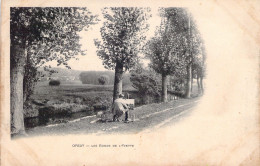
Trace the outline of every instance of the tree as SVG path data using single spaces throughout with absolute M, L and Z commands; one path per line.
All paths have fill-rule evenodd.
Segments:
M 192 69 L 192 65 L 195 59 L 199 52 L 201 44 L 201 40 L 200 35 L 197 30 L 195 24 L 187 10 L 183 8 L 162 8 L 161 11 L 162 22 L 155 37 L 150 40 L 147 44 L 146 56 L 150 58 L 151 62 L 150 65 L 154 70 L 162 75 L 162 100 L 163 102 L 167 101 L 167 76 L 172 75 L 176 77 L 186 77 L 186 97 L 189 98 L 191 93 Z
M 182 35 L 186 43 L 182 46 L 184 46 L 185 53 L 183 57 L 185 69 L 186 71 L 186 88 L 185 97 L 190 99 L 191 95 L 192 87 L 193 75 L 192 74 L 194 63 L 199 60 L 202 53 L 202 47 L 204 47 L 201 36 L 198 30 L 195 22 L 192 16 L 186 9 L 182 8 L 165 8 L 163 14 L 168 19 L 173 28 L 171 29 L 178 33 Z
M 95 40 L 95 44 L 98 48 L 97 55 L 103 60 L 103 64 L 106 69 L 110 69 L 115 70 L 114 88 L 113 97 L 114 101 L 122 91 L 122 81 L 123 73 L 133 67 L 138 58 L 137 55 L 141 49 L 145 38 L 144 32 L 148 30 L 148 25 L 146 21 L 150 17 L 148 8 L 139 8 L 113 7 L 110 8 L 105 8 L 103 11 L 103 16 L 105 20 L 101 29 L 100 29 L 102 40 L 103 41 Z
M 187 65 L 186 69 L 187 69 L 186 93 L 185 96 L 186 98 L 190 98 L 191 97 L 193 78 L 193 72 L 192 72 L 195 68 L 196 66 L 197 76 L 197 77 L 202 75 L 202 63 L 200 63 L 201 60 L 200 55 L 202 54 L 201 50 L 203 45 L 201 37 L 199 31 L 198 31 L 194 21 L 192 19 L 191 15 L 189 15 L 188 22 L 188 47 L 189 53 L 186 59 Z
M 56 60 L 59 65 L 63 64 L 69 68 L 67 61 L 71 58 L 80 53 L 83 55 L 84 51 L 80 49 L 79 38 L 78 32 L 88 27 L 96 21 L 96 16 L 94 16 L 84 8 L 30 8 L 11 8 L 10 28 L 11 48 L 10 62 L 11 70 L 10 68 L 11 96 L 11 134 L 20 134 L 24 133 L 23 102 L 27 99 L 23 99 L 27 96 L 24 92 L 29 92 L 28 85 L 35 80 L 36 74 L 30 74 L 29 69 L 32 69 L 35 73 L 35 68 L 42 66 L 49 61 Z M 27 84 L 25 80 L 30 80 Z
M 98 79 L 99 84 L 104 85 L 108 84 L 109 82 L 109 77 L 106 75 L 101 75 Z
M 206 54 L 204 45 L 203 43 L 201 50 L 201 54 L 195 58 L 195 60 L 193 64 L 193 68 L 194 72 L 193 72 L 196 77 L 197 81 L 198 90 L 198 94 L 203 94 L 204 92 L 203 79 L 205 76 L 205 66 Z
M 177 12 L 182 12 L 183 9 L 175 8 L 174 9 L 173 13 L 168 13 L 168 10 L 164 9 L 161 10 L 162 22 L 156 33 L 156 36 L 147 42 L 145 54 L 151 61 L 150 65 L 157 73 L 161 74 L 162 78 L 162 101 L 165 102 L 167 101 L 167 76 L 173 73 L 177 73 L 181 70 L 185 64 L 184 57 L 187 51 L 186 48 L 187 43 L 186 39 L 181 32 L 183 31 L 179 25 L 183 18 L 179 16 L 175 16 Z M 173 15 L 174 19 L 169 16 Z

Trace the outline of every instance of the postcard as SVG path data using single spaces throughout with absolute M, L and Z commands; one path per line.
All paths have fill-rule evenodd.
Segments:
M 260 3 L 255 0 L 201 1 L 157 1 L 151 0 L 127 1 L 54 0 L 50 1 L 42 0 L 3 0 L 1 8 L 1 152 L 1 166 L 69 165 L 87 166 L 93 165 L 179 165 L 189 166 L 196 165 L 251 166 L 260 164 L 259 105 Z

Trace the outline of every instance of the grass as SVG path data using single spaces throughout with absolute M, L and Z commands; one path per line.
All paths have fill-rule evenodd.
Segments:
M 55 104 L 69 105 L 74 104 L 86 106 L 90 108 L 98 104 L 103 104 L 109 107 L 111 106 L 113 97 L 113 85 L 97 85 L 83 84 L 79 81 L 61 81 L 61 84 L 58 86 L 49 86 L 49 81 L 43 82 L 37 82 L 34 93 L 31 98 L 40 102 L 47 102 L 49 107 Z M 130 94 L 130 98 L 134 98 L 136 105 L 142 105 L 140 98 L 137 93 L 135 89 L 130 85 L 123 87 L 123 92 L 126 92 Z M 197 95 L 197 90 L 196 81 L 193 81 L 193 94 Z M 31 110 L 29 114 L 38 115 L 33 113 L 33 111 L 39 109 L 37 108 L 33 109 L 35 110 Z
M 81 103 L 90 105 L 97 104 L 97 102 L 102 102 L 104 101 L 108 102 L 112 101 L 113 93 L 113 85 L 97 85 L 83 84 L 79 81 L 63 81 L 60 86 L 49 86 L 47 81 L 43 82 L 40 82 L 36 85 L 34 93 L 32 96 L 32 99 L 41 101 L 48 100 L 64 102 L 71 103 Z M 132 93 L 136 92 L 136 90 L 130 85 L 123 87 L 123 92 L 127 92 L 132 94 L 132 98 L 136 98 L 137 96 Z M 192 94 L 196 96 L 198 92 L 197 86 L 196 85 L 196 81 L 194 81 L 193 84 L 193 90 Z
M 99 85 L 81 84 L 81 82 L 77 81 L 72 81 L 68 82 L 64 81 L 58 86 L 49 86 L 48 81 L 44 81 L 46 82 L 38 82 L 35 87 L 34 93 L 31 97 L 32 100 L 35 100 L 41 102 L 39 103 L 46 102 L 49 106 L 53 106 L 55 104 L 62 104 L 64 105 L 69 104 L 73 104 L 84 105 L 88 107 L 92 107 L 95 105 L 99 104 L 103 104 L 109 107 L 111 106 L 113 97 L 113 85 Z M 129 86 L 125 86 L 123 91 L 135 91 L 134 88 L 133 88 Z
M 58 100 L 65 101 L 70 98 L 75 98 L 80 97 L 78 98 L 90 97 L 95 98 L 96 96 L 100 96 L 101 91 L 106 97 L 107 95 L 112 96 L 112 88 L 114 88 L 110 85 L 106 86 L 97 85 L 81 84 L 67 84 L 63 82 L 62 82 L 60 86 L 50 86 L 49 87 L 48 82 L 41 82 L 36 85 L 34 93 L 32 96 L 33 99 L 40 100 L 46 100 L 44 99 L 53 100 Z
M 25 118 L 35 118 L 39 115 L 48 114 L 53 118 L 60 113 L 63 115 L 72 114 L 73 112 L 73 117 L 77 119 L 77 114 L 91 115 L 96 113 L 95 109 L 97 105 L 104 105 L 108 108 L 111 107 L 113 96 L 113 85 L 98 85 L 82 84 L 78 81 L 63 82 L 58 86 L 49 86 L 49 81 L 43 82 L 38 82 L 35 88 L 34 94 L 33 94 L 31 99 L 39 103 L 47 103 L 43 106 L 32 105 L 31 109 L 25 109 Z M 138 108 L 133 112 L 139 112 L 138 114 L 141 116 L 149 112 L 168 108 L 173 106 L 171 105 L 177 102 L 163 103 L 157 103 L 146 105 L 142 104 L 140 100 L 142 96 L 139 96 L 137 92 L 133 87 L 129 86 L 124 86 L 122 91 L 130 94 L 130 98 L 134 98 L 136 107 L 143 105 L 144 106 Z M 197 94 L 197 88 L 196 83 L 194 80 L 193 89 L 193 94 Z M 58 118 L 63 119 L 67 117 L 64 116 Z M 181 103 L 182 101 L 181 99 L 176 103 Z

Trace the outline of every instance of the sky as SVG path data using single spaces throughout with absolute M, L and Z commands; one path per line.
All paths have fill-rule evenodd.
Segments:
M 102 60 L 98 57 L 96 53 L 97 49 L 95 45 L 94 44 L 94 39 L 99 38 L 97 39 L 101 39 L 100 30 L 101 26 L 103 25 L 103 21 L 104 21 L 102 13 L 101 8 L 97 9 L 93 8 L 93 9 L 89 8 L 90 11 L 94 14 L 100 15 L 99 16 L 100 21 L 95 25 L 90 26 L 90 27 L 87 31 L 83 31 L 79 33 L 81 38 L 80 42 L 82 45 L 82 49 L 87 49 L 87 52 L 85 56 L 79 55 L 75 57 L 79 59 L 78 60 L 74 59 L 69 60 L 68 63 L 71 68 L 71 69 L 75 70 L 94 71 L 92 70 L 100 71 L 104 71 L 106 70 L 102 64 Z M 151 11 L 152 16 L 148 21 L 149 25 L 150 25 L 149 29 L 146 34 L 147 36 L 147 40 L 154 36 L 154 33 L 157 25 L 158 27 L 160 23 L 160 18 L 158 15 L 158 8 L 152 8 Z M 55 62 L 51 62 L 47 63 L 53 67 L 57 67 Z M 144 59 L 143 63 L 147 65 L 148 61 Z M 58 67 L 65 68 L 64 66 L 60 66 Z

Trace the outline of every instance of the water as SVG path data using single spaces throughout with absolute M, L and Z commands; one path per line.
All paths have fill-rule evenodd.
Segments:
M 51 118 L 36 117 L 30 118 L 25 118 L 24 123 L 25 123 L 25 127 L 26 129 L 33 128 L 39 126 L 45 126 L 50 124 L 54 124 L 65 123 L 72 120 L 88 116 L 92 116 L 97 114 L 95 113 L 98 111 L 84 111 L 82 112 L 78 112 L 70 114 L 56 114 L 56 115 L 51 117 Z

